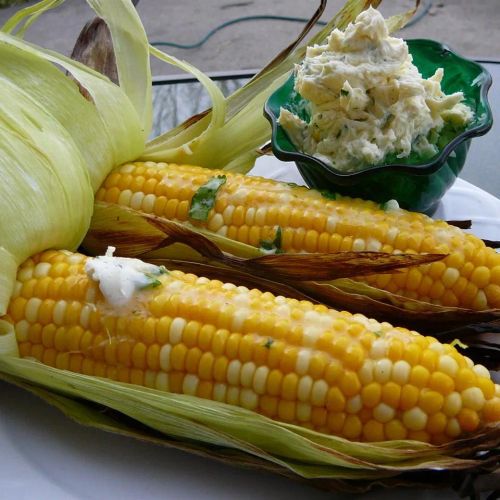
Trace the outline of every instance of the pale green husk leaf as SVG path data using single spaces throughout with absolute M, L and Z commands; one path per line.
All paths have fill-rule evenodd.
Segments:
M 395 441 L 371 444 L 350 442 L 341 438 L 329 436 L 288 424 L 280 423 L 242 408 L 184 395 L 172 394 L 108 380 L 59 370 L 34 361 L 6 356 L 0 356 L 0 371 L 24 382 L 32 382 L 68 397 L 89 399 L 119 412 L 146 425 L 151 429 L 174 438 L 199 442 L 211 447 L 233 448 L 282 466 L 306 478 L 323 477 L 353 479 L 385 477 L 406 471 L 417 470 L 424 468 L 467 468 L 474 464 L 473 460 L 453 458 L 447 454 L 447 446 L 439 447 L 411 441 Z

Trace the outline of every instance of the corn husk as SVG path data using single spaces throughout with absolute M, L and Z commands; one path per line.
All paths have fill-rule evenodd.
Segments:
M 83 423 L 134 436 L 134 426 L 141 428 L 140 438 L 161 442 L 181 442 L 180 447 L 190 446 L 207 454 L 222 459 L 235 455 L 257 467 L 309 479 L 365 482 L 365 486 L 379 480 L 426 470 L 466 471 L 493 468 L 498 457 L 482 456 L 480 451 L 497 447 L 500 442 L 500 425 L 488 427 L 470 437 L 440 446 L 408 441 L 396 441 L 370 444 L 349 442 L 341 438 L 322 434 L 292 425 L 280 423 L 241 408 L 183 395 L 176 395 L 55 369 L 34 361 L 5 356 L 0 358 L 0 370 L 9 380 L 26 385 L 35 392 L 56 402 L 67 414 Z M 101 413 L 97 418 L 89 405 L 84 405 L 83 400 L 89 400 L 111 410 L 112 419 Z M 126 417 L 125 423 L 120 421 L 120 414 Z

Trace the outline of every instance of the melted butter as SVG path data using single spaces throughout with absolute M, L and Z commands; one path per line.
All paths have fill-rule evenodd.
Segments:
M 115 249 L 114 247 L 108 247 L 107 254 L 86 260 L 85 271 L 89 278 L 99 283 L 99 287 L 107 303 L 112 307 L 121 309 L 130 305 L 132 301 L 137 300 L 136 293 L 141 290 L 148 287 L 152 282 L 150 275 L 161 275 L 160 267 L 146 263 L 138 259 L 118 257 L 113 256 Z

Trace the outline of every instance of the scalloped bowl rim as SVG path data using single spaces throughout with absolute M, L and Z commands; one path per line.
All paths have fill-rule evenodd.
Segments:
M 359 171 L 351 172 L 343 172 L 315 157 L 297 150 L 289 151 L 283 149 L 275 142 L 279 127 L 286 133 L 278 123 L 278 119 L 271 108 L 269 103 L 277 93 L 293 79 L 294 75 L 292 71 L 287 81 L 272 93 L 266 101 L 264 107 L 264 115 L 270 121 L 272 128 L 271 144 L 273 152 L 278 159 L 285 161 L 292 161 L 306 163 L 313 163 L 326 170 L 335 177 L 339 179 L 350 179 L 354 177 L 371 175 L 381 170 L 389 168 L 395 171 L 410 173 L 416 175 L 423 175 L 435 173 L 446 161 L 452 151 L 463 142 L 469 139 L 486 134 L 491 128 L 493 124 L 492 113 L 488 98 L 488 92 L 492 84 L 492 77 L 488 70 L 476 61 L 463 57 L 452 50 L 446 45 L 431 39 L 406 39 L 405 41 L 416 44 L 423 42 L 432 44 L 451 54 L 456 58 L 468 64 L 476 66 L 480 70 L 483 80 L 480 90 L 480 100 L 485 108 L 484 116 L 478 124 L 471 128 L 462 132 L 445 145 L 437 157 L 433 157 L 433 161 L 411 164 L 387 163 L 365 168 Z

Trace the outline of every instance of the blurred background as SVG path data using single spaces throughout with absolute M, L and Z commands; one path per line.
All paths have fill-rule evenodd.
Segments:
M 138 10 L 151 41 L 190 45 L 195 45 L 209 33 L 228 22 L 250 16 L 285 16 L 303 18 L 309 17 L 320 2 L 316 0 L 232 0 L 139 0 Z M 416 22 L 401 33 L 407 38 L 433 38 L 445 43 L 464 55 L 477 58 L 500 58 L 500 0 L 422 0 Z M 302 28 L 303 23 L 283 20 L 242 20 L 219 30 L 202 45 L 189 49 L 163 47 L 170 54 L 189 61 L 203 71 L 239 70 L 260 68 L 295 38 Z M 92 14 L 84 0 L 69 0 L 56 10 L 48 13 L 28 31 L 26 39 L 64 53 L 70 53 L 79 31 Z M 407 10 L 414 5 L 414 0 L 384 0 L 381 10 L 387 15 Z M 13 5 L 0 10 L 0 25 L 17 10 L 36 2 L 30 1 L 14 0 Z M 322 20 L 329 20 L 341 7 L 343 0 L 329 0 Z M 154 60 L 153 67 L 154 74 L 171 74 L 180 71 Z M 13 2 L 11 0 L 0 0 L 0 5 Z
M 165 44 L 161 48 L 172 55 L 190 62 L 200 69 L 211 74 L 222 72 L 252 71 L 261 68 L 297 37 L 306 21 L 319 5 L 319 0 L 197 0 L 140 0 L 137 7 L 151 42 Z M 500 133 L 500 43 L 500 0 L 421 0 L 420 7 L 411 24 L 399 34 L 405 38 L 431 38 L 447 44 L 458 53 L 470 58 L 499 62 L 487 65 L 494 77 L 490 98 L 496 123 L 487 135 L 474 140 L 461 177 L 500 198 L 500 163 L 497 152 L 497 138 Z M 28 30 L 25 39 L 69 55 L 81 29 L 94 15 L 84 0 L 67 0 L 62 6 L 46 14 Z M 154 136 L 211 105 L 206 92 L 197 84 L 156 86 L 154 94 Z M 415 0 L 384 0 L 380 9 L 386 16 L 406 11 L 414 6 Z M 0 5 L 13 4 L 0 10 L 0 26 L 19 9 L 36 3 L 23 0 L 0 0 Z M 180 70 L 154 59 L 152 66 L 154 75 L 178 75 Z M 344 0 L 329 0 L 321 21 L 329 20 L 343 6 Z M 247 80 L 241 79 L 219 83 L 226 94 L 233 91 Z M 294 21 L 276 18 L 282 16 L 304 20 Z

